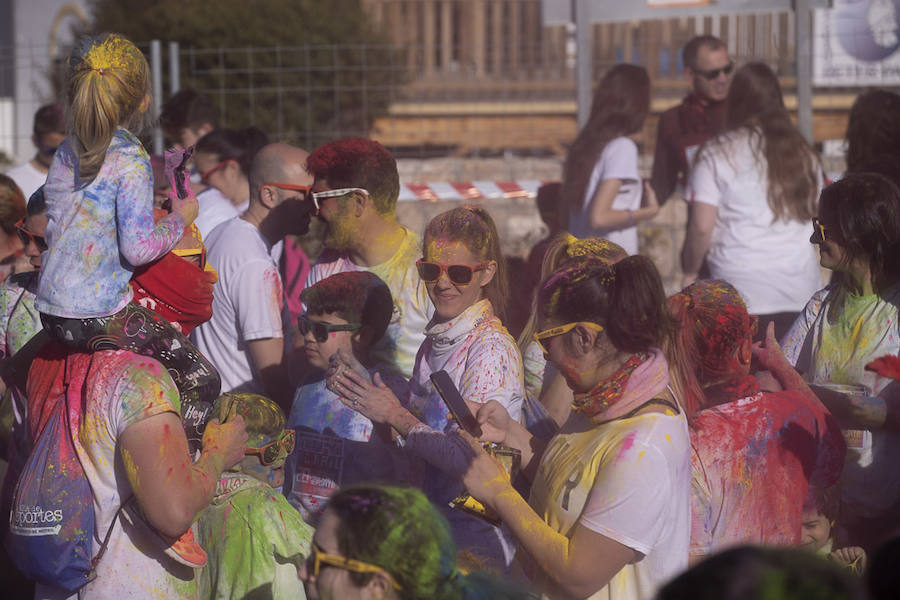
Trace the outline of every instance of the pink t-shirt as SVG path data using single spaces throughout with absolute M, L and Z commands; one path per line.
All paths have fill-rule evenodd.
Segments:
M 774 393 L 762 393 L 705 409 L 696 414 L 691 423 L 692 467 L 692 519 L 690 554 L 705 555 L 739 544 L 796 545 L 800 540 L 802 506 L 810 484 L 827 487 L 836 483 L 843 466 L 845 446 L 839 426 L 824 406 L 798 392 L 786 391 Z

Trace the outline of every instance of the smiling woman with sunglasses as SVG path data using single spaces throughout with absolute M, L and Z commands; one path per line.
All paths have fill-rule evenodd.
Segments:
M 406 449 L 433 465 L 426 478 L 425 491 L 429 498 L 445 511 L 458 547 L 483 557 L 492 568 L 505 569 L 511 560 L 511 547 L 498 528 L 465 513 L 447 508 L 448 503 L 462 491 L 457 465 L 451 464 L 452 444 L 444 434 L 451 426 L 447 417 L 448 409 L 429 378 L 433 372 L 445 370 L 464 399 L 477 405 L 493 400 L 504 406 L 515 419 L 519 418 L 524 397 L 522 361 L 516 345 L 501 323 L 506 297 L 506 276 L 498 233 L 490 214 L 482 208 L 466 206 L 437 215 L 426 227 L 424 238 L 424 257 L 416 263 L 418 272 L 434 305 L 434 315 L 425 332 L 426 339 L 418 353 L 408 396 L 399 399 L 376 380 L 374 384 L 365 381 L 345 366 L 333 369 L 329 377 L 329 384 L 345 403 L 375 422 L 386 423 L 406 439 Z
M 447 522 L 421 492 L 415 489 L 383 486 L 361 486 L 341 490 L 330 499 L 314 537 L 310 556 L 300 571 L 308 599 L 315 600 L 366 598 L 393 600 L 509 600 L 530 598 L 524 591 L 502 583 L 483 572 L 462 573 L 458 564 L 456 550 Z
M 712 278 L 727 280 L 741 293 L 751 314 L 760 316 L 760 329 L 764 332 L 768 322 L 775 322 L 777 336 L 783 335 L 810 296 L 822 285 L 813 249 L 806 243 L 809 219 L 815 215 L 818 194 L 823 182 L 823 172 L 817 155 L 794 125 L 784 104 L 778 76 L 764 63 L 748 63 L 735 72 L 726 100 L 724 131 L 701 146 L 690 172 L 685 196 L 689 203 L 689 218 L 681 258 L 684 287 L 696 280 L 705 264 Z
M 633 599 L 652 597 L 657 586 L 687 567 L 689 528 L 690 450 L 686 418 L 668 385 L 668 364 L 659 347 L 671 329 L 661 281 L 653 263 L 644 256 L 632 256 L 612 265 L 594 258 L 573 259 L 545 281 L 538 294 L 538 338 L 575 395 L 572 414 L 550 442 L 539 441 L 493 402 L 481 408 L 477 415 L 486 439 L 520 449 L 525 475 L 533 478 L 529 501 L 522 499 L 502 473 L 502 467 L 467 434 L 462 434 L 475 456 L 463 479 L 470 494 L 494 508 L 520 544 L 517 556 L 523 571 L 547 598 Z
M 844 427 L 854 431 L 844 471 L 840 512 L 842 525 L 848 526 L 851 543 L 872 549 L 882 536 L 900 526 L 900 515 L 893 508 L 900 500 L 900 472 L 896 467 L 900 458 L 900 395 L 890 380 L 865 369 L 869 362 L 884 355 L 900 355 L 900 313 L 900 190 L 892 181 L 875 173 L 851 173 L 823 190 L 809 241 L 818 247 L 821 265 L 835 273 L 832 284 L 815 293 L 782 341 L 786 357 L 801 373 Z M 825 388 L 836 385 L 845 386 L 842 392 Z M 844 393 L 856 386 L 856 393 Z

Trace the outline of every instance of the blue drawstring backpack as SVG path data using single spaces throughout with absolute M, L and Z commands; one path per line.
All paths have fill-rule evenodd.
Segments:
M 119 513 L 114 518 L 96 556 L 91 558 L 95 523 L 92 492 L 76 450 L 73 438 L 77 431 L 72 425 L 68 408 L 71 401 L 80 411 L 83 382 L 72 382 L 63 397 L 58 399 L 24 466 L 15 490 L 6 547 L 12 561 L 24 575 L 43 584 L 75 591 L 95 578 L 94 568 L 104 553 Z

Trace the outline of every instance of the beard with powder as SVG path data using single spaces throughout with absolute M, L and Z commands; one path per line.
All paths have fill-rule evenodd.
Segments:
M 325 223 L 326 227 L 324 242 L 325 246 L 333 249 L 340 250 L 348 249 L 351 245 L 358 232 L 358 226 L 351 213 L 350 206 L 350 199 L 346 198 L 340 198 L 337 202 L 337 209 Z

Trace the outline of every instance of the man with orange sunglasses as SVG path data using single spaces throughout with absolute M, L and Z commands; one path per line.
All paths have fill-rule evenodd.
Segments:
M 306 170 L 307 153 L 302 149 L 284 144 L 271 144 L 261 149 L 254 159 L 250 172 L 250 206 L 244 214 L 216 227 L 205 240 L 209 262 L 218 273 L 212 306 L 213 317 L 195 331 L 195 344 L 221 374 L 223 392 L 237 390 L 265 393 L 287 411 L 293 396 L 283 359 L 284 341 L 282 317 L 283 295 L 282 281 L 277 264 L 278 244 L 287 235 L 299 235 L 308 231 L 313 205 L 310 193 L 312 178 Z

